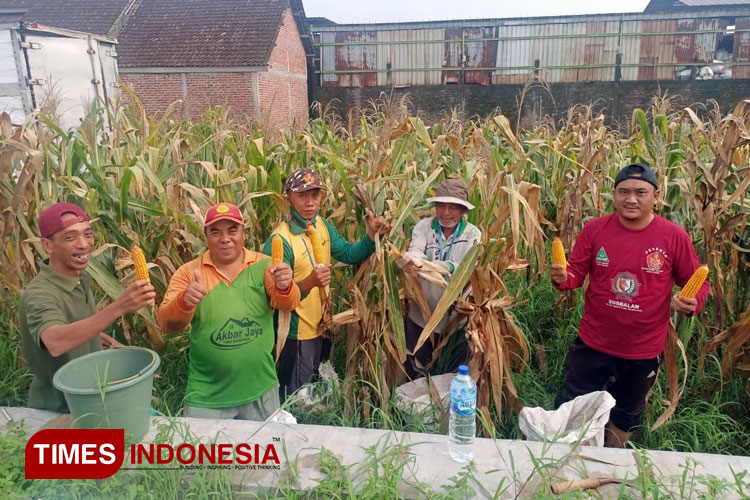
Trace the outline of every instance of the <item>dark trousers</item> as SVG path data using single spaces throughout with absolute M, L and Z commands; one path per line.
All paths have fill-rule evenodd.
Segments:
M 417 368 L 416 362 L 425 367 L 431 360 L 434 348 L 432 342 L 429 338 L 414 355 L 408 355 L 404 367 L 408 377 L 412 380 L 422 375 Z M 414 349 L 423 330 L 423 328 L 406 316 L 405 323 L 406 348 L 410 351 Z
M 555 408 L 581 395 L 596 391 L 607 390 L 616 401 L 615 407 L 611 410 L 610 419 L 615 426 L 625 432 L 631 432 L 640 424 L 645 408 L 647 396 L 657 378 L 661 357 L 639 360 L 624 359 L 594 350 L 577 337 L 570 345 L 565 362 L 565 383 L 562 391 L 555 400 Z M 615 382 L 609 383 L 612 378 Z
M 279 381 L 280 398 L 282 402 L 304 384 L 313 382 L 318 372 L 318 367 L 321 361 L 323 348 L 325 340 L 321 337 L 308 340 L 287 339 L 277 363 L 277 373 Z

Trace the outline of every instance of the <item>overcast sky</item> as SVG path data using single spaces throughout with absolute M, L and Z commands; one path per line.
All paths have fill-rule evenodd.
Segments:
M 602 13 L 615 12 L 642 12 L 649 0 L 449 0 L 302 0 L 307 17 L 326 17 L 338 23 L 384 22 L 401 21 L 417 21 L 451 19 L 489 18 L 559 15 Z

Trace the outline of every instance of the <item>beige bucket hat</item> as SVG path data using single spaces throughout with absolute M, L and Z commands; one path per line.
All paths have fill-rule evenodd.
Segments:
M 436 196 L 428 198 L 427 201 L 431 203 L 439 202 L 442 203 L 452 203 L 464 206 L 467 210 L 471 210 L 475 208 L 472 204 L 468 202 L 468 189 L 466 185 L 461 179 L 455 178 L 449 178 L 442 182 L 437 189 Z

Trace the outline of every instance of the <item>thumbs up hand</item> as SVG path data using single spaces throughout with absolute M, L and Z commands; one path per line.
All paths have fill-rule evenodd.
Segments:
M 186 307 L 193 308 L 197 306 L 199 302 L 203 299 L 207 292 L 206 288 L 203 284 L 200 270 L 196 269 L 194 272 L 194 280 L 190 282 L 190 283 L 182 296 L 182 302 Z

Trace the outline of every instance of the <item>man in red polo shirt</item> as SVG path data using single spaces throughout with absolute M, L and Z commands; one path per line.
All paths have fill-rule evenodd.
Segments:
M 585 225 L 577 240 L 565 271 L 561 265 L 552 265 L 551 279 L 554 286 L 561 291 L 581 287 L 588 274 L 589 282 L 578 336 L 571 344 L 565 361 L 566 373 L 564 388 L 555 401 L 556 407 L 578 396 L 602 389 L 612 377 L 615 381 L 606 388 L 617 401 L 610 416 L 607 446 L 622 447 L 631 438 L 633 429 L 641 422 L 647 396 L 656 378 L 669 327 L 670 306 L 687 317 L 701 311 L 708 293 L 708 282 L 704 283 L 694 300 L 672 296 L 673 284 L 683 286 L 698 267 L 699 263 L 689 235 L 679 226 L 653 213 L 654 204 L 659 195 L 657 178 L 651 168 L 642 164 L 633 164 L 622 168 L 616 177 L 613 197 L 616 213 L 592 220 Z

